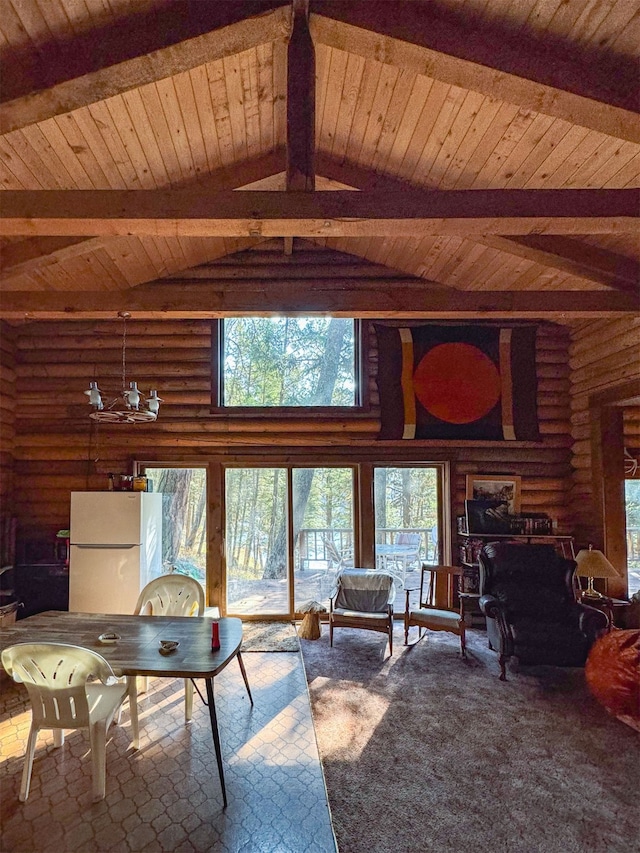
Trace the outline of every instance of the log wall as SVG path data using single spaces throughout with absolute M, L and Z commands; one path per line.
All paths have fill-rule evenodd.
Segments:
M 2 515 L 6 514 L 13 494 L 14 447 L 15 431 L 16 386 L 15 355 L 16 350 L 14 329 L 0 322 L 0 504 Z
M 578 540 L 584 544 L 591 541 L 599 542 L 602 536 L 602 520 L 597 517 L 592 480 L 590 397 L 640 378 L 640 319 L 625 317 L 618 319 L 611 319 L 581 323 L 572 330 L 570 349 L 571 384 L 570 389 L 572 449 L 571 461 L 573 472 L 570 500 L 570 510 Z M 637 457 L 640 452 L 640 406 L 627 406 L 624 410 L 624 433 L 625 445 Z
M 558 520 L 561 533 L 572 529 L 567 497 L 570 487 L 569 335 L 565 328 L 545 323 L 539 327 L 537 354 L 539 410 L 543 440 L 537 444 L 520 442 L 378 442 L 379 412 L 375 379 L 377 356 L 372 330 L 368 369 L 372 410 L 365 415 L 324 420 L 210 416 L 210 374 L 211 352 L 210 324 L 206 321 L 129 321 L 127 328 L 127 379 L 136 379 L 143 391 L 155 386 L 164 401 L 157 423 L 149 425 L 96 425 L 89 419 L 89 404 L 83 393 L 91 379 L 97 379 L 106 399 L 121 387 L 121 324 L 117 322 L 41 322 L 22 326 L 17 333 L 16 372 L 20 393 L 16 408 L 15 471 L 14 505 L 23 535 L 33 528 L 48 533 L 69 526 L 69 493 L 73 490 L 106 489 L 108 472 L 130 473 L 133 460 L 202 462 L 232 459 L 290 461 L 295 459 L 421 461 L 452 459 L 453 514 L 463 512 L 466 473 L 493 473 L 522 475 L 522 511 L 545 511 Z

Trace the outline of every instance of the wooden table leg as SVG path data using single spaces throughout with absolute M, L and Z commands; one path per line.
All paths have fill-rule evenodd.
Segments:
M 224 808 L 227 808 L 227 800 L 221 749 L 214 698 L 213 683 L 213 678 L 206 678 L 205 681 L 212 732 L 222 792 Z

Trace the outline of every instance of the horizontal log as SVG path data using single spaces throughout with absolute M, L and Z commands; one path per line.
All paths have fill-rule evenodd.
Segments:
M 56 321 L 52 322 L 38 321 L 21 326 L 16 337 L 15 347 L 22 346 L 25 339 L 54 337 L 59 338 L 76 337 L 89 338 L 93 336 L 122 337 L 122 320 L 118 319 L 99 321 Z M 141 338 L 166 338 L 176 336 L 185 340 L 194 337 L 211 337 L 211 320 L 186 320 L 138 321 L 130 318 L 127 322 L 127 339 L 131 341 Z
M 28 337 L 24 335 L 19 338 L 17 345 L 17 353 L 45 350 L 62 350 L 71 352 L 80 351 L 92 351 L 101 352 L 101 358 L 106 360 L 117 356 L 118 350 L 121 358 L 122 330 L 115 327 L 109 333 L 88 333 L 81 336 L 61 335 L 54 333 L 55 337 L 48 337 L 46 333 L 40 330 Z M 156 350 L 164 355 L 164 351 L 173 351 L 178 349 L 211 352 L 211 328 L 204 334 L 183 336 L 178 333 L 171 335 L 157 335 L 153 336 L 133 334 L 128 327 L 126 339 L 127 358 L 134 358 L 136 350 Z
M 23 378 L 34 377 L 76 377 L 84 380 L 97 378 L 101 381 L 111 377 L 120 378 L 122 371 L 122 365 L 112 364 L 101 364 L 99 377 L 94 377 L 93 364 L 81 363 L 45 364 L 26 364 L 17 366 L 16 377 L 19 383 Z M 204 362 L 190 363 L 153 362 L 149 364 L 140 362 L 136 366 L 136 380 L 147 377 L 160 379 L 165 376 L 172 377 L 188 375 L 190 376 L 211 377 L 211 366 Z
M 82 357 L 78 349 L 70 349 L 22 350 L 19 360 L 21 368 L 29 364 L 62 364 L 76 361 L 81 357 L 84 365 L 90 365 L 100 374 L 103 367 L 122 373 L 122 349 L 93 349 L 82 350 Z M 153 372 L 155 366 L 167 362 L 174 364 L 181 363 L 195 363 L 200 362 L 211 365 L 211 349 L 209 345 L 202 348 L 168 348 L 153 350 L 131 348 L 127 345 L 126 355 L 127 365 L 138 371 Z M 153 368 L 149 362 L 150 357 L 154 359 Z

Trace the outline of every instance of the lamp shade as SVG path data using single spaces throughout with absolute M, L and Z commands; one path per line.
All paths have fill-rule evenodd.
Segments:
M 586 549 L 580 550 L 576 556 L 577 570 L 577 574 L 584 577 L 599 578 L 605 578 L 618 577 L 619 573 L 599 549 Z

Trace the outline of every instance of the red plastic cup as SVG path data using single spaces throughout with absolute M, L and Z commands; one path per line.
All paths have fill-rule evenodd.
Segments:
M 213 621 L 212 626 L 211 647 L 212 651 L 220 650 L 219 626 L 218 622 Z

